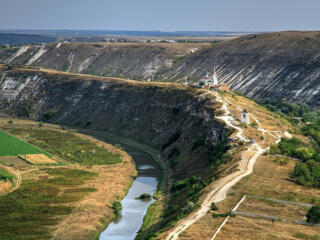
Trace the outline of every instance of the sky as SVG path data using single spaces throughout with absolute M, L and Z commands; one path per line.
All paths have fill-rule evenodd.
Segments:
M 42 29 L 57 30 L 61 29 L 76 30 L 140 30 L 147 31 L 151 30 L 172 31 L 268 31 L 295 30 L 320 30 L 320 0 L 204 0 L 0 0 L 0 29 L 31 29 L 38 30 Z

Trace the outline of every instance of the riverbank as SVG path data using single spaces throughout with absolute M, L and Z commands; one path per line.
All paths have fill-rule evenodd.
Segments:
M 121 149 L 91 137 L 68 130 L 63 130 L 59 125 L 44 124 L 40 127 L 38 122 L 15 119 L 9 123 L 7 119 L 0 119 L 0 128 L 5 128 L 20 139 L 31 143 L 59 157 L 59 161 L 64 160 L 58 165 L 31 165 L 16 156 L 6 157 L 0 157 L 1 164 L 10 167 L 21 174 L 22 180 L 20 187 L 15 191 L 5 196 L 0 197 L 0 207 L 2 212 L 7 213 L 0 218 L 2 237 L 12 239 L 31 236 L 36 236 L 40 239 L 71 240 L 83 240 L 92 239 L 101 228 L 111 221 L 114 215 L 112 205 L 114 201 L 122 199 L 126 194 L 137 174 L 136 168 L 131 156 Z M 90 164 L 92 154 L 100 164 Z M 27 221 L 14 216 L 34 216 Z M 118 163 L 112 164 L 112 159 L 118 159 Z M 18 226 L 10 228 L 6 226 Z
M 153 202 L 149 207 L 147 212 L 144 218 L 142 226 L 135 239 L 145 239 L 153 235 L 158 228 L 160 224 L 162 219 L 162 215 L 167 205 L 169 188 L 171 184 L 171 171 L 165 160 L 161 156 L 160 151 L 157 150 L 143 144 L 116 136 L 104 132 L 82 129 L 78 131 L 87 134 L 102 139 L 114 141 L 123 144 L 130 146 L 136 149 L 146 153 L 150 155 L 161 170 L 161 176 L 158 181 L 158 186 L 156 191 L 153 196 L 157 201 Z

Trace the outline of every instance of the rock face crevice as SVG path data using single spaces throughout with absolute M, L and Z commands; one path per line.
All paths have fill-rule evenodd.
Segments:
M 178 148 L 181 153 L 173 167 L 175 177 L 182 177 L 196 175 L 209 177 L 211 171 L 208 156 L 208 147 L 214 145 L 222 139 L 227 130 L 223 124 L 216 121 L 214 117 L 219 106 L 212 95 L 208 95 L 205 91 L 191 89 L 179 84 L 155 83 L 145 83 L 107 78 L 100 79 L 78 75 L 50 73 L 41 71 L 25 70 L 0 70 L 1 77 L 0 84 L 0 108 L 2 113 L 30 119 L 54 123 L 81 128 L 86 128 L 105 131 L 109 133 L 141 142 L 161 150 L 166 157 L 173 148 Z M 191 151 L 194 142 L 203 137 L 206 142 L 195 151 Z

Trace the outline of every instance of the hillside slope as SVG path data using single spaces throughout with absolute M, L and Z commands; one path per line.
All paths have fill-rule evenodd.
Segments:
M 263 98 L 280 99 L 296 103 L 305 103 L 313 107 L 320 108 L 320 32 L 280 32 L 257 35 L 250 35 L 228 41 L 213 44 L 211 48 L 202 50 L 182 61 L 177 68 L 173 69 L 166 73 L 166 78 L 177 80 L 182 78 L 188 76 L 190 80 L 197 81 L 207 71 L 212 71 L 216 67 L 219 80 L 230 85 L 233 90 L 236 90 L 248 97 L 259 98 Z
M 24 64 L 54 69 L 61 71 L 92 74 L 102 76 L 124 77 L 138 80 L 156 78 L 160 77 L 160 72 L 166 71 L 170 68 L 175 66 L 177 62 L 184 57 L 196 51 L 211 46 L 207 43 L 182 44 L 158 43 L 101 43 L 53 43 L 41 46 L 37 45 L 25 45 L 8 49 L 0 49 L 0 61 L 13 64 Z
M 216 67 L 219 80 L 229 84 L 233 90 L 237 90 L 246 96 L 258 99 L 267 98 L 284 100 L 295 103 L 304 103 L 318 109 L 320 105 L 320 73 L 319 69 L 320 59 L 320 32 L 279 32 L 244 36 L 221 42 L 209 44 L 165 43 L 53 43 L 41 46 L 31 46 L 27 45 L 8 49 L 0 49 L 0 61 L 13 64 L 24 64 L 54 69 L 67 72 L 84 73 L 102 76 L 124 77 L 137 80 L 176 81 L 185 81 L 186 75 L 189 81 L 196 82 L 208 71 L 212 71 Z
M 224 137 L 226 129 L 222 123 L 217 122 L 214 118 L 218 105 L 213 97 L 207 96 L 206 92 L 192 89 L 179 84 L 161 83 L 147 83 L 125 80 L 64 73 L 26 68 L 15 68 L 8 71 L 4 65 L 0 73 L 0 111 L 23 118 L 46 121 L 81 128 L 87 128 L 105 131 L 112 134 L 141 142 L 161 150 L 167 155 L 176 146 L 181 153 L 174 165 L 175 176 L 183 177 L 192 174 L 201 174 L 205 176 L 211 170 L 205 171 L 201 170 L 210 164 L 207 154 L 208 149 L 201 148 L 194 152 L 189 152 L 194 142 L 202 137 L 209 147 L 217 143 Z

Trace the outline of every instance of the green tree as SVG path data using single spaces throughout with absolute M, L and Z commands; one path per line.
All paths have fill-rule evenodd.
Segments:
M 307 222 L 312 223 L 316 223 L 316 224 L 320 223 L 320 205 L 316 205 L 312 207 L 311 207 L 308 212 L 306 216 L 307 218 Z

